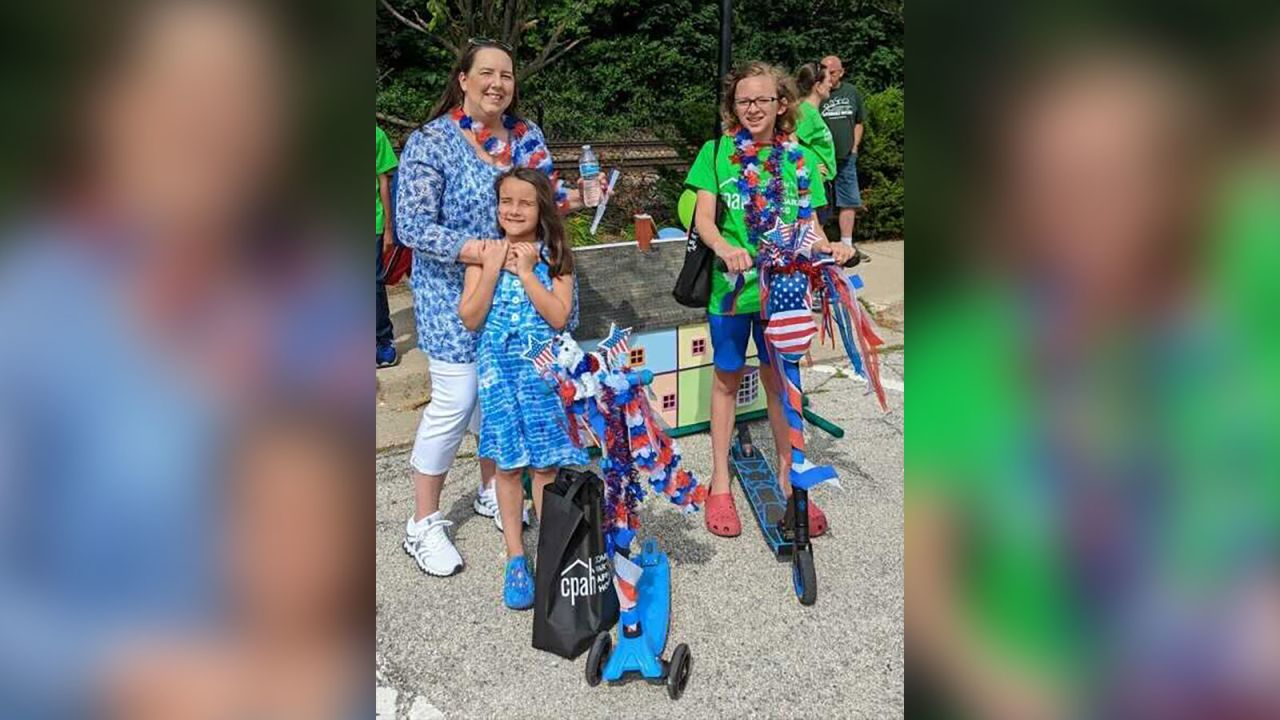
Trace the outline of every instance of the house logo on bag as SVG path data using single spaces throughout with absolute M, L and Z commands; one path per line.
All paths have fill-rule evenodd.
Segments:
M 571 605 L 575 605 L 578 597 L 586 598 L 605 591 L 610 586 L 610 572 L 608 560 L 604 553 L 592 557 L 591 564 L 579 557 L 561 571 L 560 586 L 560 596 L 570 600 Z

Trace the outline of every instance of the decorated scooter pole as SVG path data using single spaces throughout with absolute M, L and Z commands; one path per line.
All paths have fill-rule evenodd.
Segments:
M 816 466 L 807 460 L 805 449 L 802 382 L 798 363 L 806 355 L 817 329 L 811 314 L 808 275 L 793 266 L 772 267 L 765 263 L 760 268 L 761 303 L 766 322 L 765 339 L 771 362 L 779 380 L 782 407 L 789 431 L 790 467 L 788 478 L 792 491 L 780 529 L 784 539 L 790 539 L 792 546 L 793 588 L 801 604 L 810 606 L 816 601 L 817 583 L 808 523 L 808 491 L 822 482 L 839 483 L 833 466 Z
M 820 239 L 812 223 L 802 221 L 790 225 L 778 223 L 762 237 L 756 258 L 766 350 L 779 383 L 781 404 L 788 427 L 791 465 L 788 476 L 792 491 L 779 531 L 792 543 L 793 586 L 800 603 L 810 605 L 816 601 L 816 577 L 808 525 L 808 491 L 825 481 L 839 486 L 835 467 L 808 462 L 805 450 L 803 392 L 799 364 L 809 350 L 815 335 L 824 337 L 838 327 L 844 347 L 859 374 L 865 373 L 881 404 L 885 405 L 874 349 L 880 342 L 858 308 L 851 281 L 828 255 L 814 253 L 813 246 Z M 823 288 L 821 328 L 813 321 L 814 290 Z

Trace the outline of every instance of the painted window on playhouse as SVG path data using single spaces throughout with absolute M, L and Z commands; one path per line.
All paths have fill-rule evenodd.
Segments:
M 661 406 L 663 411 L 673 411 L 677 408 L 676 394 L 672 393 L 670 394 L 666 394 L 662 396 Z
M 707 341 L 705 337 L 699 337 L 691 339 L 691 351 L 693 355 L 697 356 L 706 355 L 706 345 Z
M 629 355 L 629 365 L 632 367 L 638 367 L 645 364 L 645 348 L 631 348 Z
M 749 406 L 757 400 L 759 391 L 759 373 L 758 369 L 753 368 L 748 370 L 743 376 L 737 394 L 737 407 Z

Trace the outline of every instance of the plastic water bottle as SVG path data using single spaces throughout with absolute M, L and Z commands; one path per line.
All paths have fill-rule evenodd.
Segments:
M 579 166 L 580 176 L 584 182 L 583 191 L 583 202 L 586 207 L 596 207 L 599 203 L 601 198 L 600 177 L 600 163 L 589 145 L 583 145 Z

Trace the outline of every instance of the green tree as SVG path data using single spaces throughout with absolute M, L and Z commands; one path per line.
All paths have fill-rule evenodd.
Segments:
M 601 140 L 653 135 L 668 142 L 688 159 L 713 132 L 717 113 L 719 4 L 700 0 L 526 0 L 518 9 L 535 22 L 525 24 L 515 45 L 521 66 L 536 62 L 550 42 L 560 45 L 521 80 L 521 106 L 528 116 L 542 119 L 543 129 L 551 140 Z M 734 11 L 734 61 L 759 59 L 791 69 L 831 53 L 842 57 L 848 75 L 867 99 L 868 121 L 860 163 L 866 207 L 859 220 L 859 239 L 902 236 L 902 112 L 905 83 L 903 45 L 905 28 L 901 0 L 736 0 Z M 378 110 L 382 117 L 403 118 L 404 130 L 420 124 L 444 86 L 454 55 L 446 44 L 396 18 L 384 6 L 378 32 Z M 424 10 L 455 47 L 476 34 L 503 39 L 502 31 L 459 25 L 461 0 L 383 0 L 412 22 L 427 26 L 405 8 Z M 684 175 L 668 170 L 635 206 L 650 211 L 661 224 L 671 224 Z M 433 5 L 447 5 L 453 15 L 429 15 Z M 496 8 L 514 0 L 486 0 Z
M 531 51 L 531 57 L 518 67 L 519 79 L 529 77 L 563 57 L 584 41 L 585 20 L 602 3 L 597 0 L 580 0 L 573 2 L 552 0 L 379 0 L 384 9 L 404 26 L 421 33 L 455 57 L 461 54 L 470 39 L 478 37 L 490 38 L 508 45 L 520 57 Z M 428 15 L 424 19 L 415 5 L 423 5 Z

